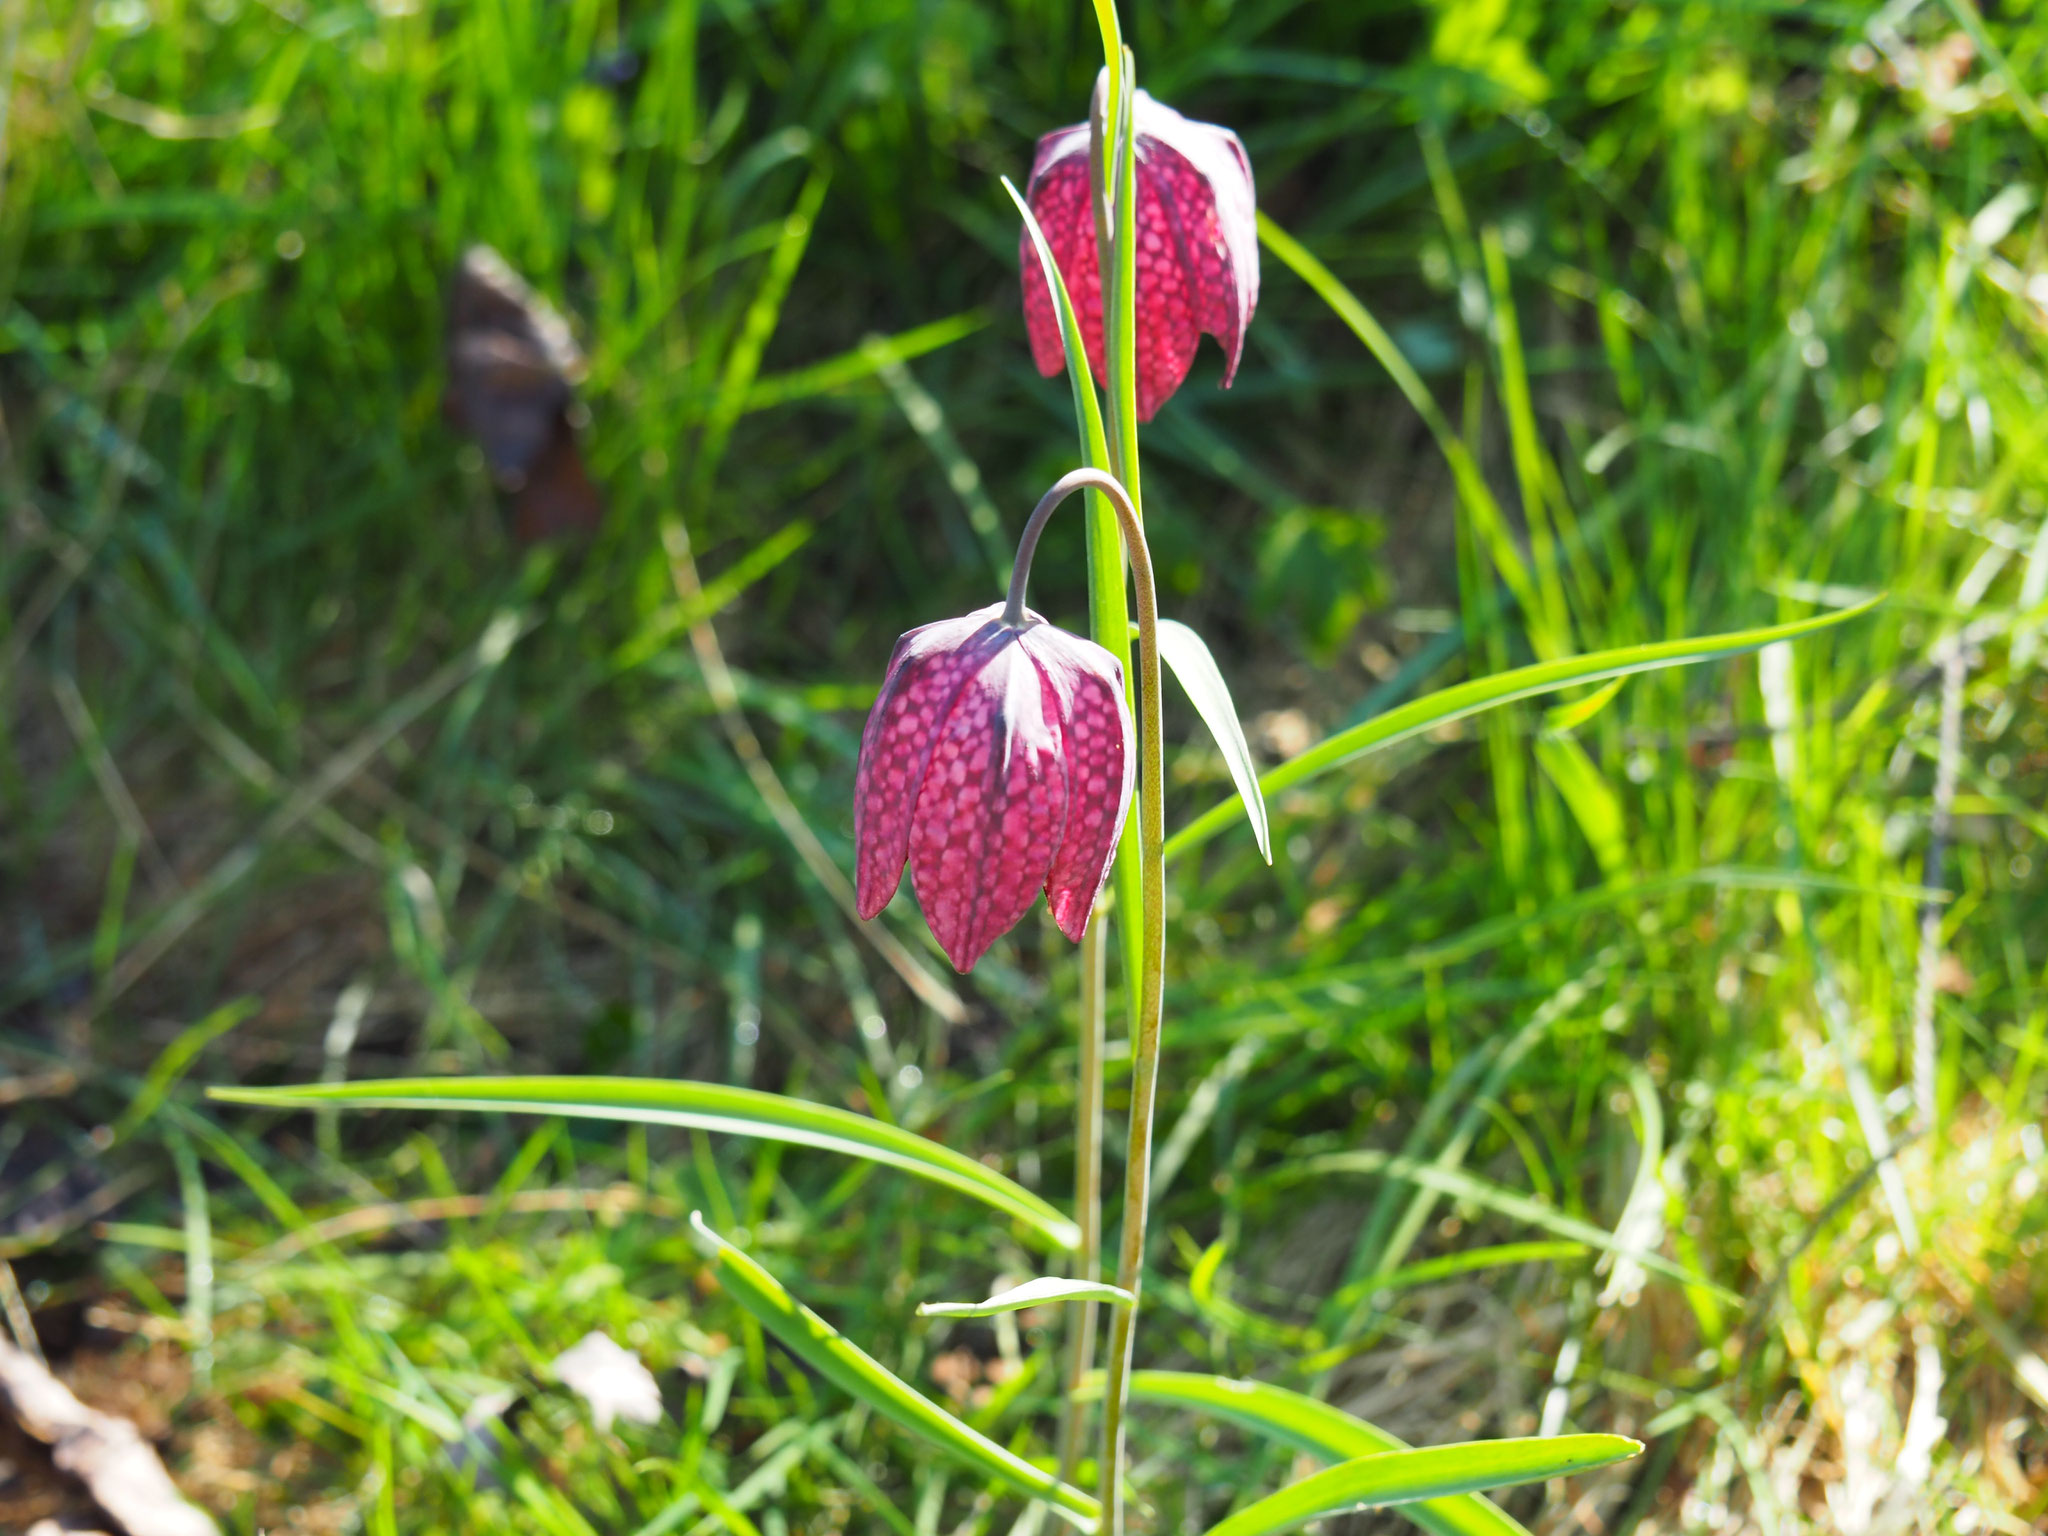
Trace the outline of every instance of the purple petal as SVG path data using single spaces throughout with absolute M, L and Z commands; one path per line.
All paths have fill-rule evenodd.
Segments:
M 1089 129 L 1085 123 L 1052 132 L 1040 139 L 1025 197 L 1044 232 L 1075 309 L 1090 364 L 1098 379 L 1104 378 L 1101 299 L 1088 163 Z M 1064 369 L 1064 349 L 1056 305 L 1027 229 L 1019 234 L 1019 254 L 1026 321 L 1034 360 L 1042 375 L 1051 377 Z
M 935 742 L 962 689 L 993 652 L 1015 635 L 1000 622 L 1000 603 L 965 616 L 916 628 L 899 638 L 863 733 L 855 789 L 857 909 L 863 918 L 875 917 L 895 895 L 909 850 L 912 815 Z
M 1045 880 L 1066 819 L 1068 779 L 1060 759 L 1056 699 L 1027 652 L 1010 642 L 994 652 L 963 685 L 932 747 L 912 819 L 910 857 L 913 883 L 931 930 L 958 971 L 967 972 L 994 941 L 1025 914 Z M 1020 632 L 1005 631 L 1012 642 Z
M 1070 940 L 1079 942 L 1108 877 L 1133 796 L 1137 749 L 1120 666 L 1112 654 L 1101 646 L 1043 623 L 1024 631 L 1021 642 L 1039 668 L 1057 700 L 1069 794 L 1065 828 L 1044 885 L 1054 920 Z
M 1134 96 L 1137 173 L 1137 401 L 1140 420 L 1148 421 L 1185 380 L 1202 333 L 1213 334 L 1225 353 L 1224 387 L 1233 381 L 1260 289 L 1255 190 L 1248 158 L 1237 135 L 1227 129 L 1191 120 L 1140 90 Z M 1077 124 L 1041 138 L 1026 193 L 1073 299 L 1092 373 L 1106 386 L 1102 304 L 1090 186 L 1088 124 Z M 1035 363 L 1046 377 L 1061 371 L 1064 361 L 1057 311 L 1026 232 L 1019 242 L 1025 313 Z
M 1198 345 L 1204 300 L 1198 254 L 1213 220 L 1213 203 L 1205 183 L 1184 156 L 1160 140 L 1140 138 L 1135 228 L 1138 313 L 1136 382 L 1138 419 L 1148 422 L 1185 379 Z
M 1239 136 L 1227 129 L 1191 120 L 1140 91 L 1137 108 L 1138 131 L 1177 153 L 1194 182 L 1178 200 L 1190 211 L 1185 225 L 1192 287 L 1199 297 L 1195 317 L 1199 329 L 1215 336 L 1226 355 L 1223 385 L 1230 384 L 1242 354 L 1243 336 L 1255 310 L 1260 286 L 1255 187 L 1249 161 Z

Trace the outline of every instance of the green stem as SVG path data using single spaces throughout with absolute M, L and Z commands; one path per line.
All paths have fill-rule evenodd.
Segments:
M 1138 616 L 1140 776 L 1138 812 L 1141 913 L 1139 1005 L 1132 1050 L 1132 1090 L 1124 1210 L 1117 1284 L 1140 1299 L 1151 1174 L 1150 1159 L 1163 1003 L 1164 934 L 1163 737 L 1157 599 L 1152 566 L 1138 513 L 1120 482 L 1099 469 L 1079 468 L 1062 477 L 1041 499 L 1021 535 L 1004 617 L 1011 624 L 1023 623 L 1025 592 L 1033 556 L 1045 523 L 1066 498 L 1083 487 L 1099 490 L 1117 514 L 1134 581 Z M 1124 1429 L 1138 1300 L 1113 1312 L 1104 1404 L 1101 1536 L 1121 1536 Z
M 1109 447 L 1111 469 L 1125 486 L 1134 508 L 1143 508 L 1139 475 L 1136 398 L 1135 151 L 1135 63 L 1129 48 L 1122 49 L 1121 92 L 1111 124 L 1114 132 L 1114 194 L 1105 199 L 1097 187 L 1098 269 L 1104 304 L 1104 344 L 1108 379 Z
M 1136 1297 L 1140 1296 L 1150 1189 L 1152 1131 L 1163 1009 L 1164 928 L 1163 732 L 1161 714 L 1156 592 L 1142 531 L 1132 509 L 1124 526 L 1136 581 L 1141 675 L 1139 849 L 1142 916 L 1140 1007 L 1133 1043 L 1124 1217 L 1117 1283 Z M 1104 1416 L 1103 1499 L 1105 1536 L 1122 1536 L 1123 1412 L 1127 1401 L 1138 1301 L 1113 1311 Z
M 1109 463 L 1130 497 L 1128 508 L 1118 508 L 1137 581 L 1142 672 L 1140 687 L 1142 774 L 1138 813 L 1138 862 L 1134 872 L 1128 857 L 1120 858 L 1117 881 L 1125 939 L 1125 987 L 1136 981 L 1136 1011 L 1131 1028 L 1133 1078 L 1119 1281 L 1138 1296 L 1149 1202 L 1151 1140 L 1160 1028 L 1164 941 L 1163 802 L 1156 594 L 1143 536 L 1136 394 L 1135 61 L 1131 50 L 1105 33 L 1112 94 L 1102 144 L 1091 158 L 1098 179 L 1105 165 L 1110 176 L 1094 186 L 1107 384 Z M 1102 1536 L 1123 1536 L 1124 1420 L 1139 1303 L 1113 1310 L 1103 1421 L 1101 1484 Z M 1133 924 L 1133 897 L 1142 914 Z
M 1083 935 L 1080 952 L 1080 1031 L 1077 1076 L 1076 1215 L 1081 1234 L 1074 1274 L 1091 1282 L 1101 1279 L 1101 1202 L 1103 1095 L 1102 1059 L 1105 1045 L 1107 947 L 1104 941 L 1105 912 L 1099 907 Z M 1070 1357 L 1059 1451 L 1060 1479 L 1066 1482 L 1079 1459 L 1087 1422 L 1087 1405 L 1078 1392 L 1094 1361 L 1098 1305 L 1089 1301 L 1069 1306 Z
M 1134 65 L 1128 50 L 1106 29 L 1107 90 L 1098 90 L 1091 105 L 1091 203 L 1096 236 L 1107 379 L 1107 424 L 1101 458 L 1123 486 L 1142 524 L 1135 411 L 1135 293 L 1134 224 L 1112 208 L 1133 209 Z M 1135 708 L 1134 678 L 1129 667 L 1129 626 L 1121 542 L 1115 535 L 1115 520 L 1101 495 L 1090 497 L 1091 624 L 1095 639 L 1126 663 L 1127 691 Z M 1123 971 L 1135 1037 L 1140 934 L 1127 918 L 1142 902 L 1133 824 L 1118 857 L 1113 883 L 1123 952 Z M 1130 193 L 1118 199 L 1108 193 L 1112 183 Z

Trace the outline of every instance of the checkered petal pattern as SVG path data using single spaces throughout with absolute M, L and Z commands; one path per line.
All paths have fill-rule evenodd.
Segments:
M 892 900 L 907 862 L 915 892 L 935 936 L 955 967 L 964 974 L 1023 915 L 1043 888 L 1062 931 L 1078 942 L 1108 873 L 1131 800 L 1136 753 L 1120 667 L 1108 651 L 1028 615 L 1020 628 L 1003 622 L 1001 605 L 911 631 L 899 641 L 863 734 L 856 786 L 857 907 L 864 919 L 875 916 Z
M 1149 421 L 1187 377 L 1201 333 L 1213 335 L 1225 352 L 1224 387 L 1234 378 L 1259 291 L 1255 185 L 1243 145 L 1233 131 L 1190 120 L 1141 91 L 1135 93 L 1137 341 L 1137 402 L 1139 419 Z M 1055 131 L 1039 140 L 1026 197 L 1045 234 L 1074 305 L 1092 371 L 1106 386 L 1101 287 L 1090 195 L 1088 126 L 1081 124 Z M 1049 377 L 1065 365 L 1056 307 L 1027 232 L 1019 238 L 1025 318 L 1035 364 Z
M 1050 909 L 1063 934 L 1078 944 L 1106 880 L 1133 797 L 1136 766 L 1135 734 L 1125 697 L 1120 664 L 1103 647 L 1045 624 L 1025 631 L 1020 643 L 1031 655 L 1054 693 L 1070 790 L 1069 808 L 1064 834 L 1045 883 Z

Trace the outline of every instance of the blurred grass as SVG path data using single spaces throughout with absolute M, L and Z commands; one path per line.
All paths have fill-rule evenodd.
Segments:
M 176 1467 L 232 1527 L 358 1530 L 1007 1529 L 1014 1515 L 794 1367 L 705 1282 L 680 1218 L 700 1206 L 895 1372 L 944 1385 L 998 1439 L 1044 1424 L 1043 1329 L 913 1321 L 914 1307 L 1033 1269 L 970 1205 L 814 1154 L 564 1126 L 359 1116 L 315 1127 L 205 1107 L 195 1085 L 515 1066 L 739 1079 L 894 1116 L 1053 1194 L 1067 1186 L 1072 966 L 1035 918 L 967 982 L 969 1024 L 942 1029 L 810 883 L 719 732 L 655 530 L 685 519 L 750 720 L 809 823 L 844 866 L 860 716 L 896 632 L 990 597 L 989 510 L 1014 518 L 1071 455 L 1063 387 L 1031 372 L 1015 305 L 1015 228 L 995 180 L 1086 99 L 1093 18 L 1047 4 L 328 4 L 0 5 L 7 97 L 0 219 L 0 694 L 0 1244 L 51 1353 L 160 1369 Z M 1650 1438 L 1647 1464 L 1504 1501 L 1539 1530 L 2029 1529 L 2048 1512 L 2042 1170 L 2048 695 L 2040 116 L 2018 95 L 2048 59 L 2048 27 L 2016 6 L 1440 4 L 1145 6 L 1125 18 L 1149 89 L 1246 136 L 1267 211 L 1364 303 L 1436 402 L 1439 439 L 1325 304 L 1272 259 L 1239 384 L 1217 395 L 1209 357 L 1146 437 L 1148 513 L 1171 612 L 1207 634 L 1269 759 L 1425 688 L 1540 657 L 1783 620 L 1887 590 L 1880 614 L 1770 660 L 1637 679 L 1584 719 L 1523 706 L 1302 787 L 1275 803 L 1276 868 L 1237 830 L 1177 866 L 1154 1364 L 1258 1373 L 1323 1392 L 1415 1442 L 1581 1427 Z M 438 419 L 445 274 L 470 241 L 491 241 L 573 317 L 591 357 L 587 451 L 611 515 L 587 553 L 514 550 L 479 462 Z M 1287 1463 L 1166 1416 L 1143 1421 L 1138 1469 L 1161 1526 L 1213 1522 Z M 600 1433 L 544 1365 L 600 1327 L 662 1372 L 669 1418 Z M 1687 1286 L 1557 1245 L 1480 1270 L 1427 1266 L 1586 1225 L 1713 1283 Z M 521 1394 L 488 1485 L 447 1448 L 474 1401 Z M 1170 826 L 1228 793 L 1223 765 L 1182 717 Z M 1053 530 L 1036 593 L 1070 620 L 1082 604 L 1079 523 Z M 1937 1117 L 1915 1136 L 1913 1038 L 1930 1022 Z M 1945 690 L 1955 723 L 1951 799 L 1937 804 Z M 1312 1157 L 1381 1170 L 1287 1178 Z M 933 956 L 906 899 L 886 921 Z

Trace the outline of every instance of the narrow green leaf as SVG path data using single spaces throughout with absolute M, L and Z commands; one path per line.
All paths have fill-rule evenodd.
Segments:
M 1107 471 L 1109 457 L 1100 404 L 1088 366 L 1081 329 L 1071 298 L 1048 241 L 1022 193 L 1006 175 L 1000 181 L 1017 208 L 1037 256 L 1061 323 L 1063 347 L 1085 463 Z M 1115 589 L 1121 597 L 1122 584 L 1120 575 Z
M 1017 187 L 1005 176 L 1001 183 L 1016 206 L 1035 251 L 1058 314 L 1082 457 L 1087 466 L 1109 471 L 1110 455 L 1100 404 L 1089 368 L 1077 313 L 1044 232 Z M 1131 653 L 1125 592 L 1125 565 L 1119 526 L 1106 498 L 1092 490 L 1087 493 L 1090 576 L 1091 634 L 1117 657 L 1127 679 L 1131 678 Z
M 1623 1436 L 1592 1434 L 1472 1442 L 1376 1453 L 1340 1463 L 1245 1507 L 1210 1529 L 1208 1536 L 1263 1536 L 1295 1529 L 1319 1517 L 1350 1510 L 1429 1499 L 1569 1475 L 1640 1454 L 1642 1443 Z
M 1105 352 L 1116 444 L 1114 468 L 1141 510 L 1136 383 L 1137 364 L 1136 285 L 1135 61 L 1127 44 L 1120 49 L 1121 69 L 1113 81 L 1117 91 L 1115 120 L 1107 136 L 1113 160 L 1110 169 L 1110 262 L 1103 287 Z
M 1310 252 L 1260 210 L 1257 218 L 1261 243 L 1308 284 L 1353 332 L 1381 364 L 1431 432 L 1452 473 L 1460 499 L 1498 572 L 1532 622 L 1544 612 L 1536 587 L 1503 512 L 1485 480 L 1478 463 L 1421 378 L 1368 308 Z M 1553 644 L 1546 628 L 1539 655 Z
M 749 413 L 837 391 L 872 377 L 884 363 L 905 363 L 947 346 L 985 327 L 991 318 L 985 310 L 970 310 L 890 336 L 865 338 L 858 346 L 817 363 L 757 380 L 750 385 L 743 401 L 742 412 Z
M 212 1098 L 288 1110 L 323 1104 L 432 1110 L 488 1110 L 671 1125 L 817 1147 L 889 1165 L 958 1190 L 1026 1224 L 1058 1248 L 1070 1252 L 1079 1244 L 1076 1225 L 1041 1198 L 971 1157 L 901 1128 L 839 1108 L 752 1089 L 703 1082 L 611 1077 L 537 1077 L 388 1080 L 266 1089 L 211 1089 Z
M 1353 1289 L 1366 1297 L 1378 1291 L 1404 1289 L 1471 1272 L 1526 1263 L 1562 1261 L 1581 1257 L 1591 1251 L 1585 1243 L 1571 1240 L 1541 1240 L 1499 1244 L 1453 1252 L 1370 1276 Z
M 1060 320 L 1064 355 L 1075 408 L 1080 450 L 1085 465 L 1109 471 L 1110 455 L 1100 404 L 1089 369 L 1079 319 L 1044 232 L 1017 187 L 1005 176 L 1002 184 L 1016 206 L 1034 248 Z M 1132 674 L 1124 556 L 1120 528 L 1105 497 L 1093 490 L 1087 492 L 1091 635 L 1117 657 L 1128 682 Z
M 1260 786 L 1268 798 L 1359 756 L 1480 711 L 1575 684 L 1724 658 L 1810 635 L 1866 614 L 1883 601 L 1882 595 L 1857 606 L 1777 626 L 1626 647 L 1541 662 L 1459 684 L 1397 708 L 1339 732 L 1262 776 Z M 1235 808 L 1228 801 L 1211 809 L 1168 839 L 1165 852 L 1169 858 L 1198 846 L 1232 823 Z
M 1545 712 L 1544 729 L 1556 733 L 1568 733 L 1576 730 L 1590 720 L 1612 702 L 1626 682 L 1626 677 L 1615 677 L 1583 699 L 1554 707 Z
M 1628 870 L 1626 815 L 1619 795 L 1582 744 L 1573 735 L 1545 731 L 1533 741 L 1533 752 L 1538 762 L 1563 799 L 1594 852 L 1604 877 L 1611 879 L 1623 878 Z
M 1126 592 L 1126 564 L 1120 525 L 1106 497 L 1094 490 L 1086 492 L 1090 619 L 1090 636 L 1115 656 L 1124 673 L 1127 697 L 1135 703 L 1135 683 Z M 1006 177 L 1002 183 L 1017 207 L 1038 258 L 1060 319 L 1063 349 L 1074 401 L 1083 462 L 1090 466 L 1112 472 L 1112 457 L 1076 311 L 1045 235 L 1024 198 Z M 1113 889 L 1123 915 L 1118 924 L 1126 976 L 1139 975 L 1140 926 L 1132 915 L 1140 910 L 1135 803 L 1116 855 Z M 1138 506 L 1139 487 L 1127 476 L 1125 486 Z M 1121 51 L 1113 55 L 1112 84 L 1121 65 Z M 1104 0 L 1111 27 L 1114 23 L 1114 6 Z
M 1115 44 L 1115 57 L 1107 65 L 1103 153 L 1108 157 L 1099 174 L 1091 172 L 1100 284 L 1101 326 L 1108 402 L 1109 469 L 1121 481 L 1142 524 L 1144 504 L 1136 406 L 1135 59 L 1114 26 L 1114 0 L 1105 0 L 1112 24 L 1104 30 L 1105 49 Z M 1144 970 L 1141 912 L 1143 906 L 1137 834 L 1138 806 L 1133 801 L 1116 859 L 1113 880 L 1126 995 L 1135 1032 L 1138 989 L 1134 981 Z M 1135 706 L 1136 677 L 1128 663 L 1128 628 L 1112 636 L 1098 626 L 1093 636 L 1125 661 L 1126 685 Z
M 1223 755 L 1265 863 L 1272 864 L 1268 819 L 1255 764 L 1227 686 L 1206 643 L 1192 628 L 1180 622 L 1160 618 L 1157 633 L 1161 658 L 1184 689 Z
M 231 1000 L 180 1032 L 158 1056 L 132 1103 L 112 1127 L 115 1140 L 128 1138 L 153 1115 L 165 1097 L 208 1045 L 259 1011 L 258 1000 L 246 997 Z
M 1367 1149 L 1309 1157 L 1282 1170 L 1278 1177 L 1285 1180 L 1322 1177 L 1334 1173 L 1369 1173 L 1398 1178 L 1528 1223 L 1555 1236 L 1633 1260 L 1644 1268 L 1686 1286 L 1703 1287 L 1725 1302 L 1741 1306 L 1743 1298 L 1661 1255 L 1621 1243 L 1613 1234 L 1537 1200 L 1455 1169 L 1377 1150 Z
M 802 1304 L 754 1260 L 721 1237 L 693 1211 L 690 1224 L 718 1265 L 718 1276 L 726 1291 L 792 1352 L 840 1388 L 899 1425 L 949 1451 L 978 1470 L 1046 1503 L 1077 1527 L 1092 1533 L 1100 1510 L 1097 1501 L 979 1433 L 909 1386 Z
M 754 585 L 803 548 L 816 532 L 816 525 L 807 518 L 797 518 L 758 544 L 704 586 L 694 602 L 657 614 L 643 630 L 617 648 L 609 661 L 613 672 L 632 671 L 670 650 L 693 625 L 717 616 Z
M 1298 1392 L 1266 1383 L 1197 1373 L 1155 1370 L 1134 1372 L 1130 1385 L 1132 1400 L 1183 1408 L 1217 1417 L 1325 1460 L 1338 1461 L 1408 1449 L 1405 1442 L 1367 1421 Z M 1401 1511 L 1434 1536 L 1529 1536 L 1523 1525 L 1474 1492 L 1427 1499 Z M 1103 1378 L 1096 1372 L 1083 1387 L 1083 1393 L 1101 1394 Z
M 1067 1302 L 1101 1302 L 1129 1306 L 1134 1300 L 1130 1292 L 1113 1285 L 1073 1278 L 1039 1277 L 999 1293 L 981 1302 L 936 1302 L 920 1304 L 918 1316 L 935 1317 L 978 1318 L 1022 1310 L 1029 1307 Z
M 1121 100 L 1121 80 L 1124 52 L 1115 0 L 1093 0 L 1093 6 L 1101 36 L 1106 66 L 1109 73 L 1108 98 L 1112 103 Z
M 744 315 L 739 332 L 728 349 L 723 370 L 692 462 L 692 505 L 701 506 L 712 484 L 734 427 L 746 410 L 747 398 L 758 375 L 760 362 L 779 319 L 781 309 L 807 247 L 830 179 L 826 171 L 815 167 L 800 191 L 771 254 L 757 290 Z

